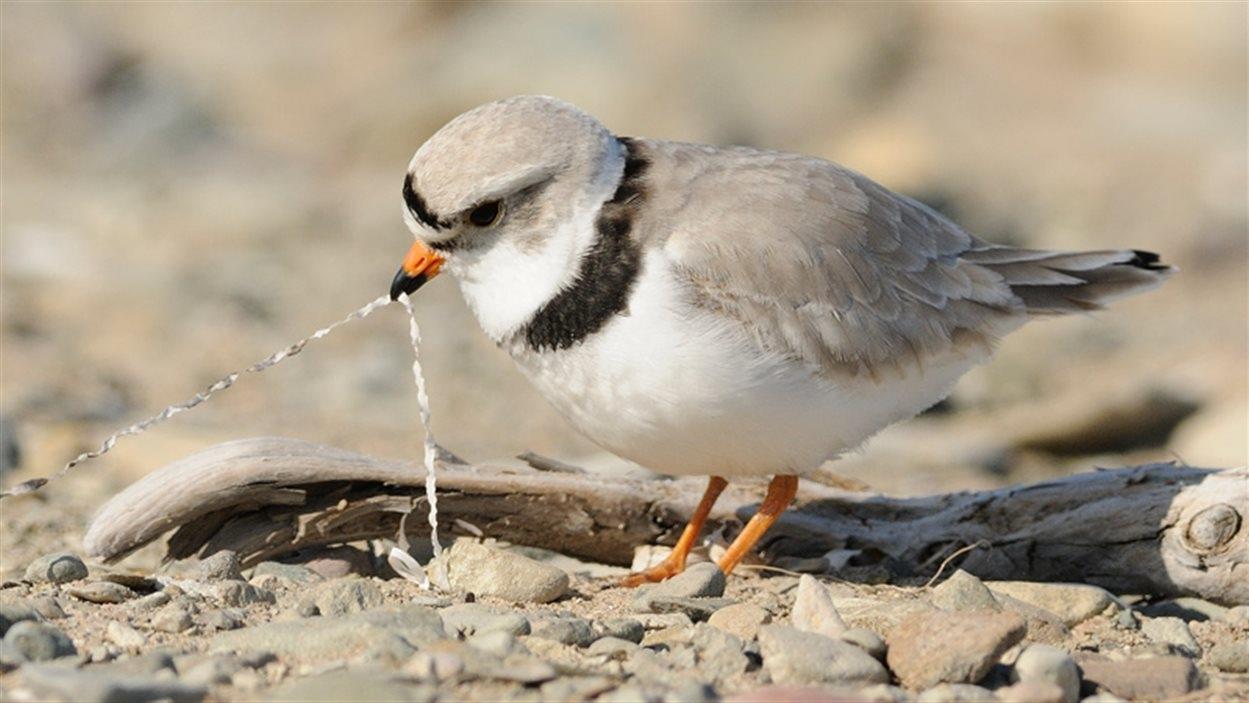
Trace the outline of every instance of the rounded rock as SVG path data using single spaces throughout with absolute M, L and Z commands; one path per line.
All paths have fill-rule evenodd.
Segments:
M 58 629 L 45 624 L 29 621 L 21 621 L 10 627 L 3 640 L 7 648 L 26 661 L 45 661 L 75 654 L 77 650 L 70 638 Z
M 1024 649 L 1016 660 L 1012 673 L 1012 682 L 1048 684 L 1056 686 L 1060 689 L 1062 703 L 1074 703 L 1079 700 L 1080 686 L 1080 674 L 1074 659 L 1065 652 L 1052 646 L 1041 644 L 1031 644 Z
M 26 570 L 25 579 L 37 583 L 67 583 L 88 577 L 88 569 L 81 559 L 72 553 L 55 553 L 40 557 L 31 563 Z

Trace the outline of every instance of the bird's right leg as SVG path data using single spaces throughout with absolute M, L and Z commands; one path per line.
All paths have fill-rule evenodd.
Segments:
M 727 485 L 727 480 L 718 476 L 712 476 L 699 504 L 673 550 L 663 562 L 647 570 L 629 575 L 622 580 L 621 585 L 628 587 L 635 587 L 644 583 L 662 581 L 683 571 L 688 557 L 716 500 Z

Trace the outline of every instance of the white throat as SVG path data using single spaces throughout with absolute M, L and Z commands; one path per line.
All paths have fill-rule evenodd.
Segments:
M 465 299 L 484 332 L 498 344 L 528 322 L 543 305 L 575 280 L 583 257 L 593 244 L 597 235 L 595 221 L 603 203 L 612 196 L 623 174 L 624 156 L 621 150 L 610 150 L 594 179 L 589 182 L 569 209 L 570 215 L 558 224 L 555 230 L 540 238 L 536 248 L 531 240 L 520 247 L 514 237 L 506 237 L 484 250 L 458 252 L 448 260 L 448 269 L 456 276 Z

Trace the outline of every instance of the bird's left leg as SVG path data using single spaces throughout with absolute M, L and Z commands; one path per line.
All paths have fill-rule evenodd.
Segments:
M 724 574 L 729 574 L 741 560 L 754 546 L 785 510 L 796 495 L 800 477 L 796 475 L 777 475 L 771 481 L 764 499 L 759 509 L 742 531 L 731 544 L 719 562 L 719 567 Z
M 700 502 L 678 541 L 669 555 L 663 562 L 647 570 L 629 575 L 622 580 L 621 585 L 628 587 L 635 587 L 647 582 L 655 582 L 664 580 L 684 570 L 686 560 L 700 533 L 706 519 L 718 497 L 727 485 L 727 480 L 718 476 L 712 476 Z

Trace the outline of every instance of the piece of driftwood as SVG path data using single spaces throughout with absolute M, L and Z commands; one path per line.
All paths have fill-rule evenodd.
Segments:
M 1157 464 L 1095 472 L 1020 487 L 915 498 L 891 498 L 804 482 L 796 509 L 788 511 L 762 542 L 769 560 L 815 571 L 849 567 L 881 567 L 905 583 L 931 576 L 944 557 L 960 547 L 982 541 L 989 546 L 968 551 L 957 565 L 983 578 L 1089 582 L 1120 592 L 1168 595 L 1191 594 L 1230 604 L 1249 603 L 1249 531 L 1244 523 L 1249 504 L 1249 473 L 1244 469 L 1211 470 Z M 423 468 L 413 462 L 388 461 L 292 439 L 264 438 L 219 444 L 153 472 L 110 500 L 95 518 L 84 540 L 88 553 L 113 561 L 171 531 L 167 556 L 175 559 L 233 549 L 248 565 L 316 547 L 394 536 L 404 514 L 411 539 L 427 534 Z M 453 527 L 457 519 L 480 529 L 487 536 L 611 564 L 629 564 L 636 545 L 674 542 L 702 490 L 703 479 L 637 480 L 526 468 L 444 465 L 438 476 L 439 512 L 443 525 Z M 709 522 L 732 529 L 752 513 L 760 493 L 757 486 L 730 485 Z

